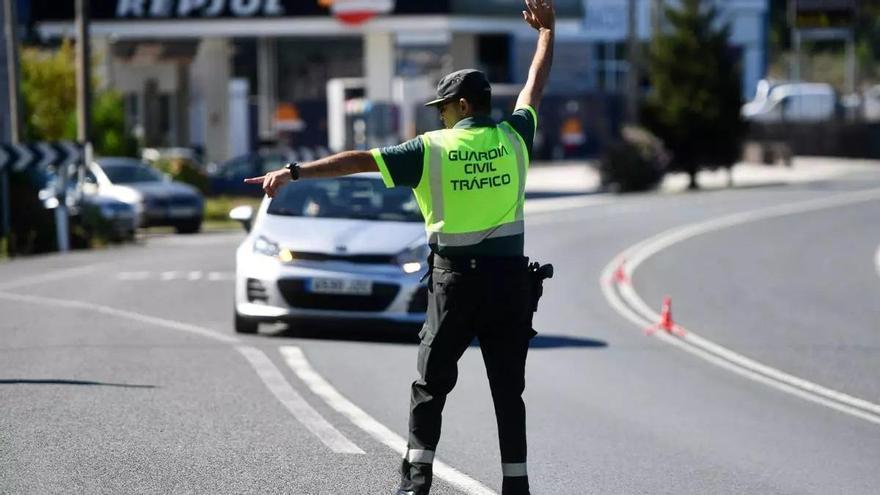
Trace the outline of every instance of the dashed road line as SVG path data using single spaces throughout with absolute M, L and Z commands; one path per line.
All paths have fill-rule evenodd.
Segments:
M 153 272 L 147 271 L 125 271 L 116 273 L 116 279 L 122 281 L 151 281 L 155 280 L 166 281 L 200 281 L 221 282 L 234 280 L 235 276 L 234 272 L 208 271 L 179 271 L 173 271 Z
M 311 390 L 314 394 L 320 397 L 329 405 L 375 439 L 395 451 L 402 457 L 406 454 L 406 440 L 389 429 L 339 393 L 334 387 L 315 371 L 300 348 L 295 346 L 281 346 L 280 351 L 287 363 L 296 374 Z M 471 477 L 436 459 L 433 464 L 433 474 L 470 495 L 495 495 L 495 492 Z
M 528 200 L 525 203 L 524 208 L 525 214 L 536 214 L 554 212 L 590 206 L 594 206 L 603 205 L 614 202 L 616 198 L 609 194 L 595 194 L 593 195 L 583 195 L 567 196 L 556 198 L 548 198 Z
M 660 315 L 643 301 L 631 284 L 615 284 L 615 274 L 620 266 L 624 267 L 624 280 L 633 280 L 633 273 L 645 260 L 661 251 L 685 240 L 707 233 L 750 222 L 870 201 L 880 200 L 880 189 L 871 189 L 854 193 L 842 194 L 820 199 L 792 203 L 730 215 L 669 230 L 629 247 L 613 259 L 604 269 L 600 278 L 600 285 L 607 301 L 620 314 L 643 329 L 659 319 Z M 654 333 L 663 341 L 740 375 L 780 390 L 876 424 L 880 424 L 880 405 L 799 378 L 746 357 L 687 330 L 683 337 L 676 338 L 663 332 Z
M 288 410 L 295 418 L 332 450 L 337 453 L 350 454 L 364 454 L 365 452 L 346 437 L 334 427 L 310 405 L 305 400 L 286 380 L 281 372 L 261 350 L 248 346 L 237 346 L 236 348 L 249 362 L 265 385 Z

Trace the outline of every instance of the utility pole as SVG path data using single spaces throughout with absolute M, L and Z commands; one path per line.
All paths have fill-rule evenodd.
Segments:
M 629 125 L 637 125 L 639 120 L 638 116 L 640 68 L 640 59 L 639 55 L 640 49 L 637 28 L 637 0 L 628 0 L 628 35 L 627 52 L 628 66 L 626 84 L 626 120 Z
M 4 31 L 5 35 L 8 83 L 9 112 L 10 128 L 10 142 L 17 145 L 21 140 L 21 114 L 19 80 L 19 47 L 16 6 L 16 0 L 4 0 Z
M 16 7 L 16 0 L 4 0 L 3 10 L 8 98 L 9 132 L 10 143 L 16 144 L 20 142 L 22 136 L 21 127 L 21 115 L 19 81 L 19 58 L 18 31 Z M 9 167 L 5 167 L 0 174 L 0 209 L 2 209 L 2 218 L 0 218 L 0 233 L 5 240 L 5 251 L 8 251 L 11 231 L 11 205 L 9 187 Z
M 657 36 L 661 33 L 663 26 L 663 20 L 665 15 L 664 8 L 665 10 L 664 0 L 652 0 L 652 14 L 651 18 L 652 24 L 652 36 Z
M 76 50 L 77 106 L 77 125 L 78 133 L 77 137 L 81 144 L 90 143 L 91 133 L 91 58 L 89 26 L 90 22 L 90 0 L 76 0 L 76 21 L 77 41 Z
M 77 35 L 76 52 L 77 119 L 77 139 L 80 145 L 84 147 L 83 162 L 77 165 L 77 192 L 82 184 L 85 164 L 90 162 L 91 158 L 91 57 L 89 27 L 90 17 L 90 0 L 76 0 L 76 31 Z M 67 209 L 67 196 L 69 172 L 66 168 L 59 168 L 58 173 L 60 180 L 59 205 L 56 211 L 56 223 L 58 227 L 59 251 L 64 252 L 69 251 L 69 219 Z

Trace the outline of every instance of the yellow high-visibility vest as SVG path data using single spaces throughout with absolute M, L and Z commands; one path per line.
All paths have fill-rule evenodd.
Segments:
M 507 121 L 495 126 L 449 129 L 425 133 L 421 138 L 424 145 L 423 173 L 414 193 L 425 220 L 425 226 L 429 243 L 439 246 L 460 247 L 476 245 L 487 239 L 523 234 L 524 230 L 523 211 L 526 176 L 529 164 L 529 156 L 525 142 Z

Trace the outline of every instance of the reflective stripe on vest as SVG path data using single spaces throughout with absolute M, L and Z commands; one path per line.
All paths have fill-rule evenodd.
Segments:
M 508 146 L 512 148 L 517 169 L 509 171 L 516 174 L 517 182 L 516 198 L 512 198 L 511 210 L 499 214 L 498 218 L 491 221 L 499 221 L 505 218 L 510 218 L 506 222 L 493 225 L 489 221 L 484 228 L 461 232 L 458 225 L 449 225 L 447 219 L 449 199 L 444 190 L 444 182 L 450 179 L 444 172 L 444 152 L 448 151 L 449 135 L 442 135 L 441 132 L 453 132 L 457 130 L 450 130 L 424 134 L 427 162 L 424 171 L 427 175 L 426 189 L 416 188 L 417 197 L 422 195 L 419 202 L 426 220 L 426 227 L 429 243 L 442 246 L 461 247 L 475 245 L 487 239 L 517 235 L 524 233 L 523 218 L 524 195 L 527 167 L 527 159 L 525 146 L 514 130 L 508 123 L 504 122 L 495 127 L 473 129 L 469 131 L 491 132 L 497 130 L 507 143 L 492 143 L 503 147 Z M 425 197 L 426 193 L 430 194 L 430 202 Z M 480 205 L 472 205 L 479 210 Z M 427 205 L 431 209 L 425 212 Z

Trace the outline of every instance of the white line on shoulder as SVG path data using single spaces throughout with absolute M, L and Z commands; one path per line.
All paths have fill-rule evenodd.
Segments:
M 248 346 L 237 346 L 236 348 L 250 363 L 266 386 L 297 420 L 315 435 L 328 447 L 336 453 L 353 454 L 364 454 L 363 450 L 353 443 L 334 427 L 310 405 L 305 400 L 285 379 L 281 372 L 261 350 Z
M 624 317 L 643 328 L 655 321 L 661 316 L 645 303 L 631 285 L 621 285 L 617 290 L 611 281 L 617 268 L 627 259 L 624 269 L 627 280 L 631 280 L 636 269 L 648 258 L 677 243 L 710 232 L 750 222 L 880 199 L 880 189 L 871 189 L 819 199 L 786 204 L 764 209 L 734 214 L 669 230 L 627 248 L 606 265 L 600 277 L 600 285 L 608 303 Z M 677 339 L 658 331 L 656 335 L 664 341 L 717 365 L 741 375 L 783 391 L 880 425 L 880 405 L 807 381 L 761 363 L 757 362 L 706 339 L 689 330 L 682 339 Z
M 280 351 L 287 363 L 304 383 L 317 395 L 326 401 L 328 405 L 346 417 L 356 425 L 377 440 L 393 450 L 403 457 L 406 452 L 406 440 L 376 420 L 343 396 L 329 383 L 313 369 L 301 349 L 295 346 L 281 346 Z M 442 462 L 435 459 L 433 466 L 433 474 L 470 495 L 495 495 L 495 492 L 469 476 Z

